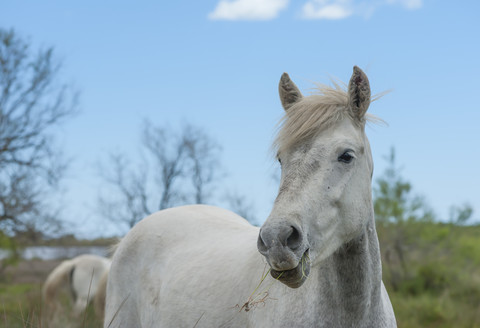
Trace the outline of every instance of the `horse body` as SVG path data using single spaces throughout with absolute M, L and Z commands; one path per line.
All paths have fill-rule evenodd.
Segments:
M 259 229 L 250 225 L 242 218 L 224 209 L 202 205 L 194 205 L 169 209 L 156 213 L 138 223 L 122 241 L 115 253 L 115 257 L 108 281 L 105 325 L 109 325 L 113 316 L 108 314 L 118 313 L 109 327 L 193 327 L 200 318 L 198 327 L 214 327 L 226 322 L 228 327 L 246 327 L 242 324 L 236 325 L 229 317 L 245 317 L 239 311 L 242 304 L 246 301 L 261 277 L 265 264 L 255 247 Z M 117 281 L 129 281 L 129 288 L 118 288 Z M 138 272 L 142 272 L 141 279 L 137 278 Z M 211 270 L 205 270 L 206 264 Z
M 250 225 L 242 218 L 226 210 L 202 205 L 179 207 L 158 212 L 138 223 L 121 242 L 114 256 L 108 282 L 105 327 L 395 327 L 396 323 L 391 304 L 381 279 L 381 262 L 371 196 L 371 181 L 373 165 L 369 143 L 364 130 L 370 98 L 370 88 L 365 74 L 355 66 L 347 92 L 336 89 L 322 89 L 320 95 L 303 98 L 299 90 L 286 74 L 282 76 L 279 87 L 282 104 L 286 112 L 285 120 L 276 142 L 282 173 L 279 192 L 270 215 L 260 229 Z
M 56 297 L 60 289 L 65 287 L 69 287 L 73 301 L 73 315 L 76 316 L 80 315 L 90 301 L 92 301 L 99 288 L 99 282 L 102 276 L 107 274 L 111 263 L 110 259 L 95 255 L 89 254 L 84 254 L 68 260 L 64 261 L 51 272 L 44 283 L 42 291 L 43 297 L 49 316 L 55 315 L 56 303 Z
M 381 280 L 381 271 L 376 268 L 365 268 L 363 264 L 369 261 L 369 256 L 379 258 L 378 247 L 374 225 L 365 226 L 365 233 L 325 260 L 319 268 L 311 273 L 304 285 L 297 289 L 292 289 L 279 283 L 269 274 L 260 286 L 259 292 L 267 288 L 268 294 L 260 294 L 261 301 L 253 302 L 248 312 L 243 308 L 266 272 L 266 263 L 255 247 L 259 228 L 246 225 L 239 216 L 237 221 L 225 222 L 226 215 L 236 215 L 219 208 L 202 205 L 194 205 L 161 211 L 143 220 L 125 237 L 115 254 L 108 283 L 108 299 L 104 327 L 279 327 L 348 327 L 347 322 L 356 327 L 387 327 L 393 316 L 390 304 Z M 117 285 L 120 281 L 128 282 L 124 289 Z M 349 288 L 353 282 L 356 286 L 355 291 Z M 375 283 L 377 287 L 372 291 L 370 287 Z
M 103 272 L 103 273 L 99 280 L 97 285 L 97 289 L 93 299 L 94 309 L 97 318 L 101 319 L 102 323 L 104 318 L 105 313 L 106 291 L 109 269 L 108 269 Z

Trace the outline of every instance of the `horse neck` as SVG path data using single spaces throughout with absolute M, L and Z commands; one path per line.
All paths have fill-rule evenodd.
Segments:
M 376 232 L 374 219 L 371 218 L 360 236 L 345 244 L 331 256 L 321 268 L 319 274 L 321 288 L 329 294 L 328 297 L 330 304 L 335 310 L 344 312 L 343 319 L 357 323 L 371 321 L 373 315 L 378 315 L 381 311 L 382 304 L 381 295 L 381 277 L 382 273 L 378 238 Z

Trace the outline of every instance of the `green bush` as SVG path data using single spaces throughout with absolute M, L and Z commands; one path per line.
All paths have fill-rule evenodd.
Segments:
M 403 222 L 399 224 L 379 225 L 378 231 L 384 267 L 384 274 L 383 278 L 393 305 L 399 327 L 480 327 L 480 268 L 478 264 L 480 259 L 479 226 L 457 226 L 450 224 L 427 222 Z M 396 258 L 392 259 L 392 255 L 386 253 L 401 245 L 404 264 Z M 389 261 L 385 260 L 390 255 Z
M 0 260 L 0 281 L 5 281 L 7 278 L 4 273 L 5 269 L 9 266 L 17 264 L 20 258 L 19 250 L 16 243 L 14 239 L 8 236 L 1 231 L 0 232 L 0 250 L 7 252 L 8 256 Z

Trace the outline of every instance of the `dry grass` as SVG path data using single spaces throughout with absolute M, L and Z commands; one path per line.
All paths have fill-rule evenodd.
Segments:
M 273 281 L 264 289 L 260 291 L 258 290 L 268 275 L 270 273 L 271 269 L 266 270 L 266 264 L 260 281 L 246 302 L 241 306 L 238 304 L 234 307 L 239 308 L 239 312 L 243 311 L 247 312 L 256 307 L 260 305 L 265 306 L 267 300 L 276 300 L 276 299 L 269 297 L 269 290 L 275 281 Z M 281 274 L 274 280 L 278 280 L 282 274 Z

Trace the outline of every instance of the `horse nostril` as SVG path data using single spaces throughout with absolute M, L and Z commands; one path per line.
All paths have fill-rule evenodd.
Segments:
M 277 247 L 286 247 L 292 250 L 298 249 L 302 244 L 302 233 L 300 229 L 292 225 L 285 225 L 281 226 L 272 226 L 260 229 L 259 235 L 257 241 L 257 247 L 260 252 L 264 255 L 268 254 L 270 248 Z
M 291 229 L 289 235 L 287 236 L 285 245 L 291 249 L 293 250 L 297 248 L 301 245 L 302 240 L 301 239 L 301 235 L 300 230 L 293 226 L 290 226 Z
M 265 243 L 262 237 L 262 230 L 260 230 L 257 242 L 257 247 L 260 252 L 261 253 L 263 254 L 267 252 L 268 248 Z

